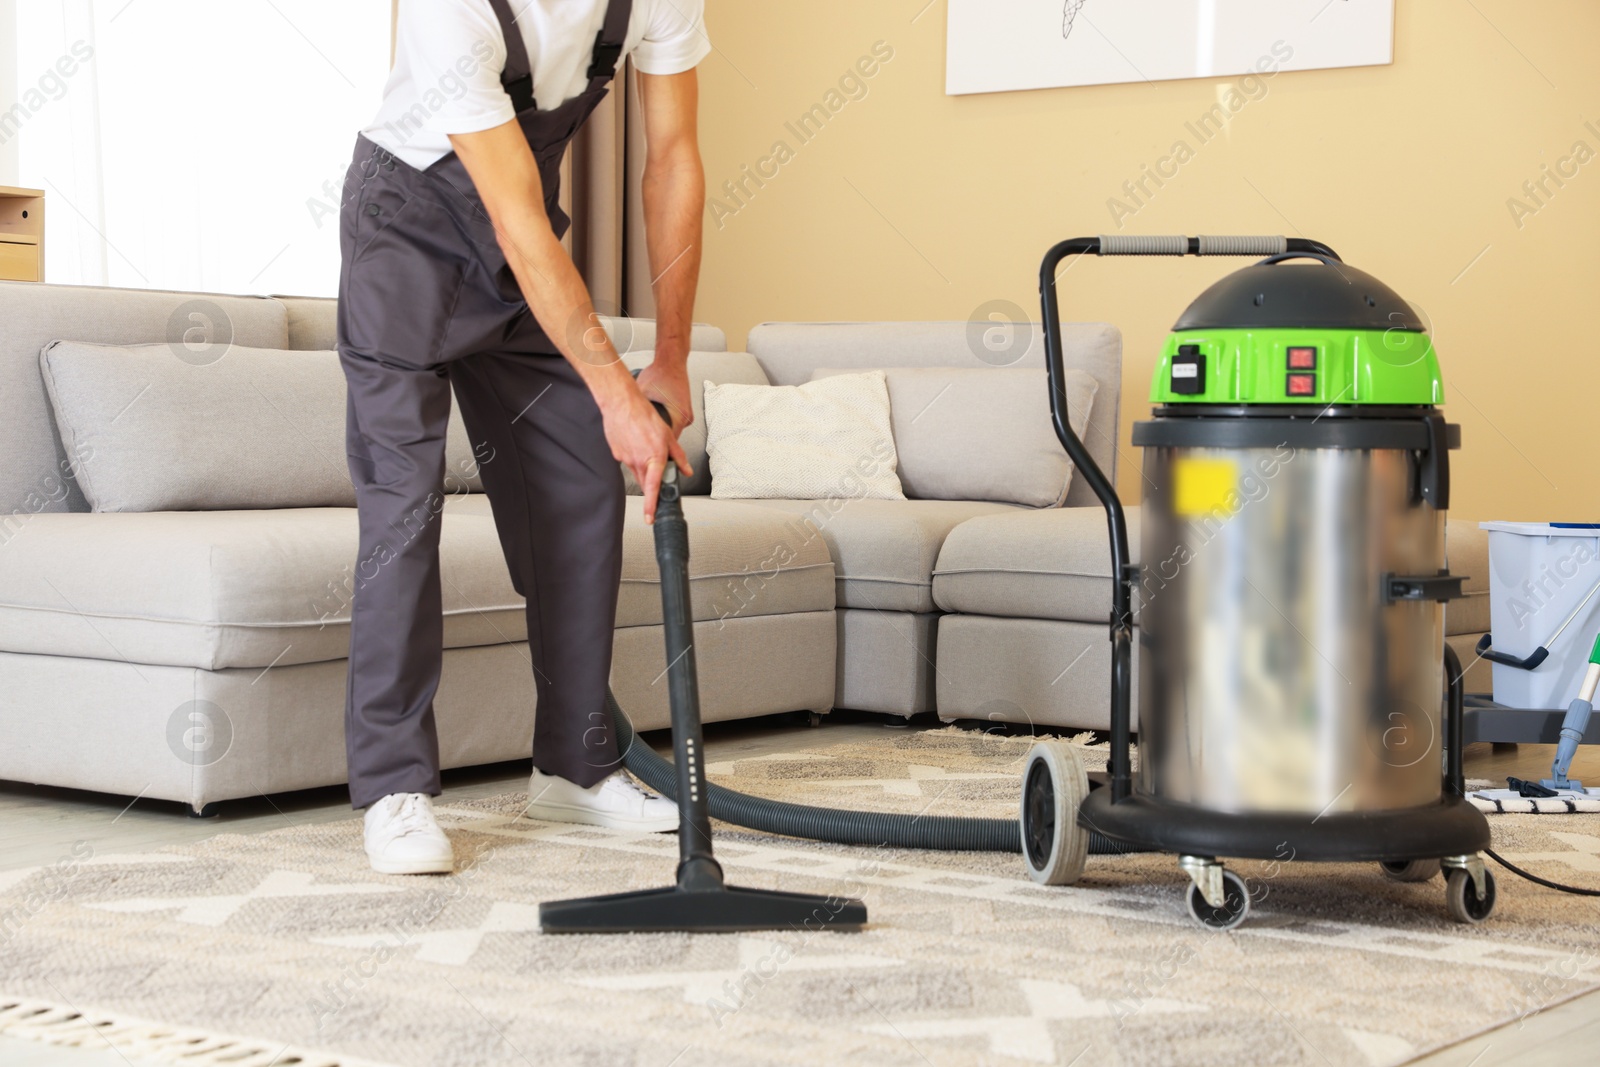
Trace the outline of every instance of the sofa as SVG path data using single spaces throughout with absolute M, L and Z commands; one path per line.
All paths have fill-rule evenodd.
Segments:
M 41 371 L 41 352 L 59 340 L 102 346 L 170 345 L 176 359 L 154 365 L 152 379 L 182 371 L 195 344 L 218 360 L 234 349 L 325 354 L 334 344 L 334 302 L 317 298 L 228 296 L 3 283 L 0 290 L 0 577 L 0 779 L 176 801 L 198 812 L 225 800 L 344 783 L 343 713 L 356 514 L 337 491 L 324 505 L 93 511 L 78 477 L 96 468 L 66 448 L 83 429 L 57 424 L 63 384 Z M 702 714 L 707 721 L 836 708 L 1072 728 L 1106 725 L 1110 587 L 1103 514 L 1081 479 L 1070 480 L 1062 507 L 1025 507 L 1005 498 L 1018 472 L 999 469 L 980 446 L 957 460 L 986 472 L 986 499 L 725 500 L 712 497 L 703 398 L 705 384 L 800 384 L 830 370 L 993 367 L 998 362 L 966 323 L 769 323 L 750 331 L 746 353 L 729 352 L 721 330 L 697 325 L 689 364 L 698 418 L 683 440 L 698 474 L 685 487 Z M 526 758 L 536 711 L 521 599 L 512 587 L 464 428 L 452 422 L 440 547 L 446 619 L 443 679 L 435 701 L 444 767 L 453 768 Z M 630 499 L 611 682 L 620 703 L 645 731 L 668 724 L 659 592 L 650 531 Z M 1068 325 L 1066 360 L 1098 386 L 1084 436 L 1097 461 L 1115 478 L 1122 370 L 1119 332 L 1105 324 Z M 1482 536 L 1471 523 L 1450 523 L 1452 553 L 1475 595 L 1449 609 L 1451 642 L 1469 647 L 1488 623 Z M 650 360 L 655 328 L 647 320 L 611 319 L 604 323 L 630 367 Z M 1044 365 L 1039 332 L 1026 328 L 1002 365 L 1036 372 Z M 961 404 L 928 407 L 934 427 L 967 430 Z M 1049 420 L 1042 390 L 1015 417 L 1042 426 Z M 338 433 L 337 418 L 318 414 L 317 435 Z M 167 431 L 191 447 L 182 418 Z M 308 413 L 282 413 L 303 434 Z

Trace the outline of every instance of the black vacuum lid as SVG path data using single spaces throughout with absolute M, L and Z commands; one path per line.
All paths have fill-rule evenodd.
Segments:
M 1269 258 L 1224 277 L 1195 299 L 1172 328 L 1177 331 L 1203 329 L 1304 328 L 1371 330 L 1401 329 L 1422 332 L 1426 329 L 1410 305 L 1383 282 L 1342 262 L 1302 254 L 1290 253 Z

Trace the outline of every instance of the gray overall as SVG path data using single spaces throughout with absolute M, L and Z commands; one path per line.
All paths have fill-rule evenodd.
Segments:
M 532 756 L 538 768 L 588 787 L 616 769 L 618 754 L 604 709 L 620 575 L 624 492 L 620 471 L 604 436 L 601 415 L 585 385 L 537 324 L 508 265 L 471 178 L 454 152 L 420 172 L 362 136 L 347 176 L 341 221 L 342 269 L 338 310 L 338 351 L 348 382 L 347 454 L 359 506 L 360 546 L 355 572 L 346 720 L 351 800 L 358 809 L 394 792 L 440 793 L 439 750 L 433 706 L 442 666 L 443 628 L 439 541 L 445 477 L 445 443 L 452 387 L 474 445 L 513 585 L 526 599 L 528 642 L 538 697 Z M 526 48 L 506 0 L 490 0 L 504 32 L 507 60 L 502 79 L 538 163 L 550 222 L 560 237 L 570 222 L 557 206 L 560 162 L 570 140 L 604 97 L 619 61 L 631 13 L 632 0 L 611 0 L 595 48 L 586 92 L 551 111 L 537 110 Z

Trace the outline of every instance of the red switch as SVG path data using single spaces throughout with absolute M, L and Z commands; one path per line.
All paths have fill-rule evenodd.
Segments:
M 1288 347 L 1287 352 L 1287 360 L 1288 368 L 1292 370 L 1316 370 L 1317 349 L 1313 347 Z
M 1289 396 L 1299 397 L 1316 396 L 1316 378 L 1314 374 L 1289 374 L 1287 382 L 1287 392 Z

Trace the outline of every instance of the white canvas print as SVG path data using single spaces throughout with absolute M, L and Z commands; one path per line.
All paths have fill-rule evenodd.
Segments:
M 1026 89 L 1235 75 L 1258 72 L 1388 64 L 1393 60 L 1393 0 L 948 0 L 947 92 L 953 95 Z

